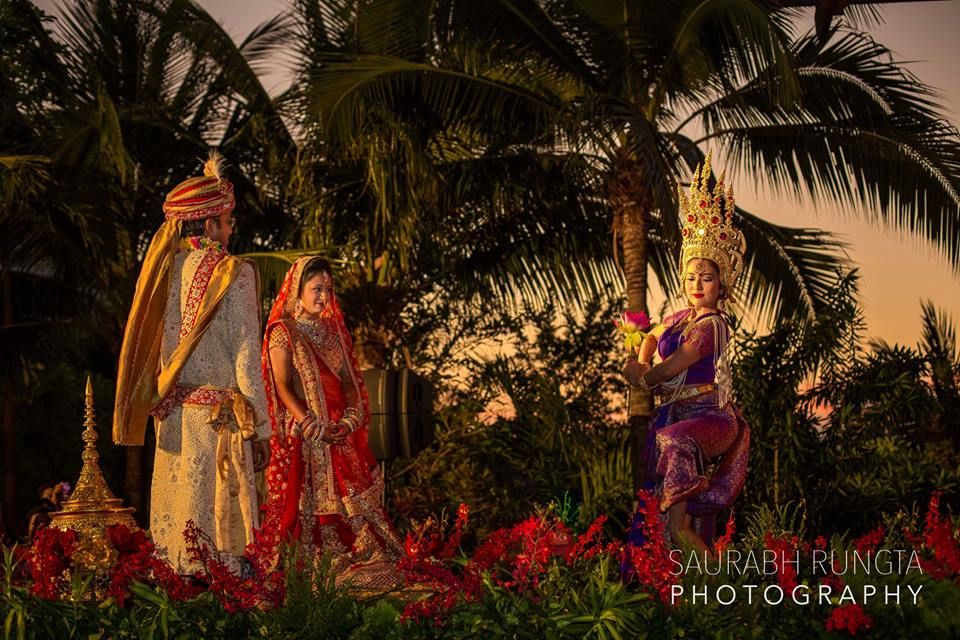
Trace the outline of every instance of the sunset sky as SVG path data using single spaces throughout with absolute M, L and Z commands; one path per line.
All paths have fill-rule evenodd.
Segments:
M 920 326 L 920 301 L 928 299 L 951 314 L 955 324 L 960 320 L 960 276 L 953 272 L 947 261 L 916 239 L 857 220 L 859 212 L 817 208 L 808 203 L 785 200 L 755 190 L 752 177 L 734 174 L 731 179 L 738 192 L 738 203 L 748 210 L 779 224 L 823 228 L 836 233 L 849 245 L 849 257 L 860 268 L 862 302 L 870 336 L 910 345 L 916 342 Z M 945 115 L 956 125 L 960 120 L 960 38 L 957 34 L 960 23 L 960 1 L 910 2 L 882 6 L 884 23 L 869 29 L 876 39 L 893 50 L 898 61 L 909 61 L 908 68 L 922 81 L 940 90 Z M 256 2 L 243 2 L 236 0 L 209 0 L 200 2 L 238 40 L 260 23 L 288 7 L 285 0 L 264 0 Z M 275 95 L 286 87 L 287 73 L 279 59 L 276 66 L 264 75 L 265 86 Z M 56 3 L 51 0 L 40 0 L 37 6 L 56 15 Z M 813 28 L 812 8 L 808 18 L 799 24 L 804 28 Z M 654 295 L 650 309 L 657 310 L 661 299 Z

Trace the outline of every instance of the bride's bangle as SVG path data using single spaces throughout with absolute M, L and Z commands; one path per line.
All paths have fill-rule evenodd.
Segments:
M 315 426 L 317 421 L 312 412 L 308 412 L 302 419 L 295 421 L 295 433 L 296 433 L 302 436 L 307 429 L 312 426 Z
M 348 407 L 345 411 L 340 421 L 346 425 L 347 425 L 349 433 L 355 431 L 360 427 L 360 411 L 354 407 Z
M 295 419 L 294 422 L 295 432 L 302 433 L 303 429 L 307 426 L 312 419 L 311 413 L 307 413 L 299 420 Z

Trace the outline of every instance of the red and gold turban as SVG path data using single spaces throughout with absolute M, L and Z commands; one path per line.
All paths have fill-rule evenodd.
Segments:
M 166 218 L 186 221 L 203 219 L 220 215 L 233 209 L 235 205 L 233 186 L 229 181 L 221 177 L 223 157 L 214 152 L 204 166 L 204 175 L 187 179 L 179 184 L 167 194 L 163 207 Z

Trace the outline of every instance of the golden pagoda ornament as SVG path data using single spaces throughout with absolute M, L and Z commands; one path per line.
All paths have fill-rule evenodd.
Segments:
M 96 444 L 98 437 L 94 413 L 92 385 L 88 376 L 85 393 L 85 428 L 82 436 L 85 446 L 82 454 L 83 466 L 74 490 L 68 499 L 62 503 L 61 510 L 51 513 L 51 526 L 63 530 L 74 530 L 78 537 L 78 546 L 71 559 L 75 567 L 83 571 L 101 572 L 111 569 L 119 556 L 107 537 L 106 528 L 119 523 L 133 531 L 138 529 L 132 514 L 136 510 L 131 507 L 123 507 L 121 499 L 115 497 L 107 485 L 99 465 L 99 456 Z

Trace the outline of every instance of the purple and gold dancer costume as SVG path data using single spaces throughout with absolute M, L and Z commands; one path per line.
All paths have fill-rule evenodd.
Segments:
M 718 512 L 730 506 L 739 494 L 746 479 L 749 449 L 749 427 L 734 403 L 728 351 L 730 332 L 723 312 L 709 313 L 694 320 L 696 310 L 689 308 L 667 316 L 651 333 L 657 340 L 657 354 L 664 361 L 684 344 L 695 346 L 701 358 L 674 378 L 655 388 L 657 406 L 652 415 L 643 456 L 646 463 L 645 487 L 653 491 L 662 513 L 678 502 L 686 502 L 686 512 L 694 517 L 694 527 L 708 545 L 713 539 Z M 730 291 L 742 271 L 745 244 L 742 235 L 733 225 L 733 189 L 724 194 L 722 176 L 712 192 L 709 188 L 711 173 L 709 155 L 702 168 L 698 168 L 692 180 L 689 197 L 680 190 L 683 241 L 679 266 L 681 275 L 690 259 L 710 259 L 718 268 L 721 280 Z M 640 504 L 628 533 L 628 545 L 641 545 L 646 541 L 642 529 L 643 518 Z M 628 579 L 632 573 L 628 553 L 621 571 Z
M 655 487 L 661 512 L 678 502 L 687 500 L 687 512 L 709 525 L 708 518 L 731 504 L 742 488 L 746 477 L 749 446 L 749 428 L 730 398 L 728 366 L 725 351 L 729 336 L 728 325 L 721 314 L 708 314 L 693 322 L 686 322 L 693 311 L 688 309 L 668 316 L 661 325 L 663 329 L 658 342 L 658 354 L 663 359 L 669 357 L 683 342 L 698 348 L 701 359 L 687 369 L 685 379 L 675 390 L 657 394 L 659 404 L 652 416 L 645 449 L 647 479 Z M 719 456 L 719 462 L 711 475 L 706 472 Z M 713 531 L 703 530 L 708 538 Z

